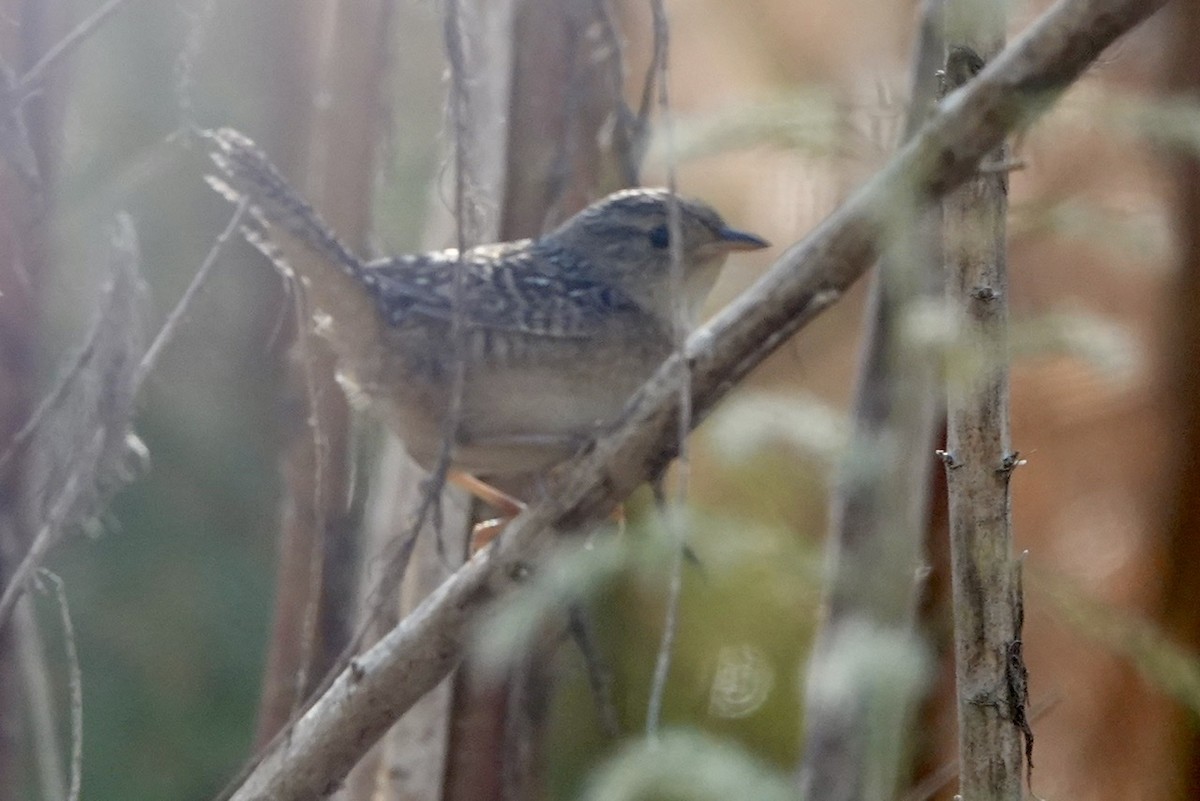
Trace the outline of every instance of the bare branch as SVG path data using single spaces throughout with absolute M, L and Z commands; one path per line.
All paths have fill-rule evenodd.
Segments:
M 666 608 L 663 617 L 663 629 L 658 646 L 647 708 L 645 730 L 648 737 L 657 738 L 661 724 L 662 709 L 671 662 L 672 651 L 678 628 L 683 577 L 685 546 L 682 517 L 666 500 L 660 490 L 658 507 L 673 547 L 673 553 L 668 564 Z
M 671 290 L 676 302 L 673 312 L 673 335 L 676 354 L 682 354 L 693 321 L 688 320 L 684 288 L 682 241 L 679 202 L 676 194 L 676 162 L 674 150 L 673 122 L 668 91 L 669 23 L 663 0 L 651 0 L 653 27 L 654 55 L 645 90 L 657 85 L 658 102 L 667 153 L 667 187 L 670 193 L 668 209 L 669 241 L 671 264 Z M 685 540 L 682 521 L 672 511 L 661 476 L 655 483 L 658 510 L 663 516 L 666 530 L 674 541 L 675 553 L 668 567 L 666 607 L 664 613 L 663 629 L 658 647 L 647 708 L 645 728 L 648 736 L 657 737 L 678 623 L 682 590 Z M 680 408 L 678 419 L 679 497 L 686 500 L 689 469 L 687 437 L 691 429 L 691 407 L 690 374 L 686 369 L 677 389 Z M 639 119 L 640 135 L 644 137 L 648 122 L 648 98 L 645 94 Z
M 669 31 L 665 10 L 661 2 L 651 2 L 653 38 L 652 58 L 644 79 L 638 109 L 631 136 L 637 161 L 640 162 L 641 152 L 644 148 L 644 142 L 649 126 L 649 120 L 656 95 L 655 89 L 663 77 L 666 62 Z M 662 90 L 660 86 L 659 98 Z
M 30 725 L 30 742 L 37 768 L 41 799 L 58 799 L 67 797 L 67 780 L 64 774 L 64 764 L 55 711 L 55 703 L 44 643 L 29 598 L 23 598 L 18 602 L 13 614 L 18 656 L 20 660 L 24 695 L 28 702 Z
M 579 603 L 571 603 L 568 612 L 568 625 L 571 636 L 578 646 L 585 665 L 587 678 L 602 732 L 607 737 L 615 741 L 623 735 L 618 711 L 613 696 L 613 680 L 612 669 L 600 652 L 596 639 L 597 635 L 589 618 Z
M 36 534 L 28 550 L 18 565 L 0 597 L 0 626 L 7 623 L 15 605 L 27 587 L 28 582 L 35 576 L 43 560 L 63 529 L 68 525 L 72 512 L 89 488 L 90 482 L 96 475 L 96 465 L 104 443 L 102 430 L 97 432 L 89 446 L 79 452 L 75 470 L 67 478 L 59 490 L 53 505 L 48 509 L 45 521 Z
M 82 776 L 83 718 L 82 675 L 79 661 L 74 628 L 62 579 L 48 570 L 40 569 L 38 575 L 39 581 L 48 582 L 58 608 L 62 629 L 67 662 L 71 718 L 71 738 L 70 783 L 68 792 L 66 797 L 67 801 L 78 801 L 80 797 Z
M 672 357 L 628 404 L 619 426 L 547 479 L 547 495 L 514 520 L 503 537 L 470 559 L 409 616 L 346 669 L 298 723 L 289 739 L 271 749 L 234 794 L 233 799 L 316 799 L 333 791 L 355 762 L 386 729 L 460 660 L 468 626 L 486 602 L 514 584 L 537 554 L 552 545 L 556 531 L 567 531 L 599 518 L 640 483 L 659 472 L 675 453 L 679 410 L 678 385 L 689 363 L 697 423 L 737 382 L 792 335 L 839 299 L 878 254 L 877 242 L 890 200 L 915 185 L 920 193 L 936 198 L 968 178 L 982 157 L 997 146 L 1013 128 L 1032 121 L 1054 95 L 1077 77 L 1111 42 L 1159 8 L 1165 0 L 1061 0 L 966 87 L 948 98 L 922 131 L 887 166 L 802 241 L 788 250 L 758 283 L 690 338 L 683 357 Z
M 135 374 L 135 386 L 140 387 L 148 374 L 154 369 L 162 352 L 172 339 L 181 321 L 190 308 L 195 297 L 205 282 L 222 250 L 242 221 L 248 206 L 248 199 L 242 198 L 238 203 L 229 221 L 210 248 L 199 268 L 144 355 Z
M 592 0 L 602 33 L 609 49 L 609 59 L 615 98 L 615 115 L 614 144 L 626 185 L 637 187 L 642 164 L 649 144 L 650 120 L 656 98 L 660 101 L 666 92 L 665 81 L 669 29 L 664 5 L 656 0 L 650 3 L 652 18 L 652 57 L 643 79 L 637 112 L 633 111 L 622 97 L 626 75 L 622 41 L 609 0 Z
M 626 80 L 625 48 L 610 0 L 591 0 L 603 39 L 607 48 L 605 55 L 610 74 L 611 89 L 614 100 L 614 119 L 613 142 L 625 185 L 638 186 L 641 163 L 646 149 L 645 125 L 637 117 L 623 97 Z
M 982 170 L 945 197 L 942 204 L 946 299 L 958 319 L 959 340 L 950 347 L 978 369 L 949 383 L 947 399 L 947 440 L 944 457 L 949 504 L 950 548 L 959 733 L 959 791 L 964 798 L 1022 799 L 1022 760 L 1031 772 L 1032 735 L 1026 716 L 1027 682 L 1021 649 L 1022 604 L 1019 569 L 1012 552 L 1010 477 L 1019 460 L 1011 448 L 1009 425 L 1008 346 L 1008 285 L 1006 248 L 1007 172 Z M 969 81 L 1002 49 L 1006 31 L 1005 3 L 994 0 L 947 0 L 945 11 L 946 58 L 943 79 L 951 90 Z M 1006 151 L 1002 144 L 986 156 L 992 163 L 1005 164 Z
M 441 444 L 435 466 L 427 482 L 425 494 L 410 536 L 414 536 L 424 523 L 427 514 L 432 510 L 439 546 L 443 543 L 439 501 L 445 485 L 453 448 L 462 422 L 466 373 L 465 340 L 465 311 L 463 301 L 466 283 L 466 268 L 460 261 L 479 235 L 478 226 L 472 225 L 467 216 L 468 204 L 473 200 L 468 195 L 467 153 L 468 141 L 466 113 L 468 77 L 464 47 L 460 0 L 447 0 L 444 12 L 444 37 L 450 68 L 451 85 L 448 104 L 454 146 L 454 213 L 459 264 L 455 272 L 452 290 L 449 342 L 453 355 L 449 403 L 442 421 Z
M 62 401 L 78 374 L 92 355 L 102 328 L 102 319 L 96 318 L 84 339 L 84 344 L 71 359 L 69 365 L 62 370 L 59 378 L 51 390 L 47 392 L 23 426 L 13 435 L 4 451 L 0 452 L 0 470 L 23 449 L 34 433 L 38 431 L 48 416 Z

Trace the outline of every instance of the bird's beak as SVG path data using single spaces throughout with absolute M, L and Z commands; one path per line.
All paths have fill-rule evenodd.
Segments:
M 769 242 L 757 235 L 727 227 L 717 230 L 719 244 L 727 251 L 746 251 L 762 249 L 770 246 Z

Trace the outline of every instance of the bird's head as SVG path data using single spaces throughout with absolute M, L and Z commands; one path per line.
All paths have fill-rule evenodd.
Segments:
M 666 318 L 678 307 L 672 289 L 672 235 L 676 229 L 680 238 L 679 247 L 684 307 L 689 323 L 695 319 L 729 253 L 738 250 L 758 250 L 770 244 L 758 236 L 729 227 L 716 211 L 701 201 L 678 197 L 678 229 L 671 225 L 671 194 L 665 189 L 627 189 L 610 195 L 588 206 L 545 237 L 543 241 L 565 249 L 588 264 L 600 279 L 609 282 L 646 310 Z

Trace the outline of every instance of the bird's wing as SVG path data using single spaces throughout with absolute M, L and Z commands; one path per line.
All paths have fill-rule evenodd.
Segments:
M 456 270 L 465 270 L 461 292 L 466 327 L 515 332 L 555 338 L 584 338 L 596 336 L 642 311 L 617 288 L 581 274 L 585 271 L 571 268 L 521 246 L 503 245 L 469 251 L 460 263 L 455 251 L 392 258 L 371 263 L 365 272 L 373 277 L 369 288 L 390 325 L 401 325 L 415 315 L 447 321 L 453 318 Z

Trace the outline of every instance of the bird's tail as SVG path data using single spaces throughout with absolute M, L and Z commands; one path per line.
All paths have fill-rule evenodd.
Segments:
M 239 202 L 246 197 L 261 223 L 277 227 L 314 252 L 353 276 L 361 274 L 364 264 L 336 235 L 315 210 L 286 181 L 262 151 L 251 139 L 231 128 L 221 128 L 206 134 L 214 146 L 211 156 L 222 176 L 207 176 L 210 186 L 232 202 Z
M 253 141 L 234 129 L 222 128 L 205 134 L 212 144 L 211 157 L 220 174 L 207 176 L 208 184 L 233 203 L 247 202 L 252 221 L 242 228 L 247 239 L 270 258 L 282 273 L 299 281 L 312 307 L 309 312 L 321 314 L 318 330 L 329 338 L 340 355 L 352 362 L 368 362 L 371 348 L 379 342 L 379 318 L 366 286 L 364 262 L 345 245 L 311 205 L 292 188 Z

